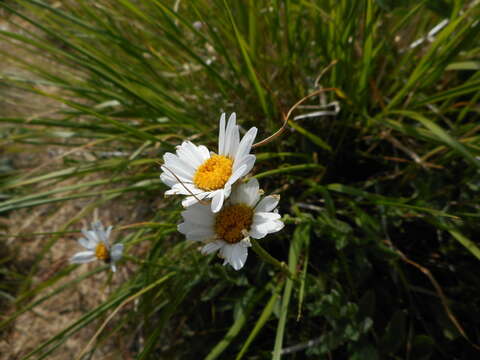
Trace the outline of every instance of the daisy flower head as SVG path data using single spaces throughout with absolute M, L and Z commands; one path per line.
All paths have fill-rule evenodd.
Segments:
M 226 125 L 226 116 L 224 112 L 220 117 L 218 153 L 209 152 L 204 145 L 197 146 L 189 141 L 185 141 L 176 148 L 176 154 L 166 153 L 163 158 L 161 179 L 170 189 L 166 191 L 164 195 L 173 195 L 178 194 L 188 196 L 181 202 L 184 207 L 192 205 L 203 199 L 211 200 L 211 211 L 215 213 L 219 212 L 225 200 L 230 195 L 232 186 L 235 182 L 249 173 L 253 167 L 256 157 L 249 153 L 257 133 L 257 128 L 251 127 L 240 141 L 239 127 L 236 123 L 236 114 L 232 112 Z
M 110 264 L 112 272 L 116 272 L 116 267 L 115 263 L 121 259 L 123 251 L 123 244 L 120 243 L 114 244 L 111 248 L 108 240 L 113 226 L 109 226 L 106 230 L 100 221 L 96 221 L 91 224 L 92 228 L 90 230 L 82 229 L 82 234 L 85 236 L 78 240 L 80 245 L 87 249 L 86 251 L 77 252 L 74 256 L 71 257 L 70 262 L 74 264 L 79 264 L 88 263 L 95 260 L 102 260 Z
M 261 198 L 258 180 L 252 179 L 246 183 L 236 184 L 230 197 L 219 212 L 213 213 L 209 206 L 198 203 L 181 212 L 184 222 L 178 225 L 178 230 L 186 236 L 187 240 L 207 242 L 201 250 L 204 255 L 219 251 L 219 256 L 224 259 L 224 265 L 229 264 L 237 271 L 245 265 L 248 253 L 248 249 L 251 245 L 250 238 L 260 239 L 269 234 L 280 231 L 284 226 L 280 215 L 276 210 L 280 197 L 276 195 Z

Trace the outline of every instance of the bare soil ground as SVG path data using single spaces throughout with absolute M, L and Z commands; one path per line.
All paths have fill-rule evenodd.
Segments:
M 108 274 L 104 272 L 82 282 L 78 285 L 47 300 L 40 305 L 18 317 L 8 330 L 0 334 L 0 360 L 20 359 L 32 350 L 78 319 L 89 310 L 100 304 L 108 297 L 109 291 L 126 277 L 128 269 L 121 266 L 115 275 L 111 284 L 107 285 Z M 95 200 L 77 200 L 66 203 L 54 204 L 20 210 L 0 215 L 1 226 L 0 231 L 0 249 L 13 255 L 13 266 L 23 275 L 28 274 L 31 266 L 40 252 L 44 249 L 53 236 L 29 236 L 24 234 L 59 231 L 86 206 Z M 7 159 L 13 168 L 22 172 L 29 172 L 40 166 L 44 169 L 54 168 L 65 151 L 62 147 L 48 146 L 42 147 L 9 143 L 2 135 L 3 142 L 0 152 L 0 157 Z M 0 116 L 27 116 L 33 118 L 58 111 L 60 105 L 14 88 L 8 88 L 0 83 Z M 77 233 L 59 238 L 40 263 L 32 279 L 31 287 L 54 276 L 60 269 L 68 264 L 69 257 L 82 248 L 76 243 Z M 93 323 L 66 341 L 59 350 L 47 357 L 53 360 L 74 359 L 86 345 L 100 324 Z M 125 203 L 119 204 L 109 203 L 109 208 L 100 209 L 99 213 L 104 224 L 113 224 L 132 223 L 137 216 L 135 209 L 128 208 Z M 106 344 L 90 359 L 131 359 L 121 344 Z M 26 74 L 23 70 L 7 60 L 0 62 L 0 74 L 19 75 Z M 80 275 L 96 267 L 97 263 L 80 266 L 54 287 L 70 282 Z M 0 49 L 21 56 L 26 56 L 20 47 L 0 39 Z M 24 303 L 17 306 L 9 306 L 0 310 L 0 321 L 22 307 Z M 0 26 L 2 30 L 19 31 L 4 18 L 0 11 Z M 46 295 L 48 291 L 44 291 L 26 301 L 28 303 Z M 82 226 L 77 222 L 70 227 L 79 230 Z M 0 130 L 6 132 L 7 128 L 3 125 Z M 66 181 L 62 185 L 69 185 Z

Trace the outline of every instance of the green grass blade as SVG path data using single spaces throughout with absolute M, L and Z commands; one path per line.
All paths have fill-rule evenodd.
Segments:
M 274 360 L 279 360 L 281 357 L 281 352 L 283 344 L 285 329 L 287 324 L 287 320 L 290 301 L 293 288 L 293 281 L 290 279 L 286 279 L 286 283 L 281 301 L 280 316 L 277 328 L 272 358 Z M 297 265 L 302 249 L 310 235 L 310 228 L 309 224 L 303 224 L 298 226 L 294 233 L 289 252 L 289 257 L 288 266 L 291 273 L 295 274 Z
M 280 297 L 279 293 L 284 284 L 283 281 L 277 285 L 272 294 L 272 295 L 267 303 L 250 333 L 236 357 L 236 360 L 242 359 L 245 354 L 248 350 L 251 344 L 255 339 L 258 335 L 261 330 L 269 319 L 273 312 L 275 305 L 278 301 Z
M 236 319 L 232 325 L 229 329 L 227 333 L 223 338 L 209 353 L 205 358 L 205 360 L 213 360 L 219 358 L 233 340 L 240 332 L 246 324 L 248 317 L 256 303 L 260 301 L 265 294 L 265 289 L 259 293 L 255 293 L 255 291 L 247 292 L 246 297 L 243 302 L 244 305 L 242 306 Z
M 437 139 L 446 145 L 465 157 L 469 162 L 476 166 L 480 168 L 480 162 L 467 148 L 454 138 L 438 125 L 432 121 L 420 114 L 416 112 L 408 111 L 395 111 L 393 113 L 409 117 L 419 122 L 432 132 L 433 135 L 437 137 Z

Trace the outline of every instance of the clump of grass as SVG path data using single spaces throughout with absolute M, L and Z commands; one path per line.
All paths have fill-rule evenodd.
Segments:
M 105 0 L 95 2 L 63 0 L 54 4 L 37 0 L 1 3 L 17 30 L 0 32 L 2 40 L 16 45 L 33 55 L 28 59 L 0 51 L 30 75 L 2 74 L 9 86 L 42 95 L 63 105 L 54 115 L 1 117 L 4 147 L 33 144 L 40 150 L 50 145 L 63 151 L 50 164 L 6 177 L 0 191 L 12 195 L 0 204 L 0 213 L 44 205 L 70 203 L 90 198 L 89 206 L 50 237 L 36 264 L 63 235 L 98 206 L 106 206 L 115 199 L 133 204 L 160 198 L 165 189 L 158 179 L 161 156 L 187 137 L 206 144 L 215 143 L 214 129 L 221 111 L 236 111 L 243 127 L 258 126 L 262 138 L 274 133 L 282 124 L 283 116 L 296 101 L 322 88 L 334 88 L 299 106 L 289 122 L 289 131 L 273 143 L 257 149 L 256 175 L 268 191 L 282 194 L 281 212 L 287 225 L 284 233 L 261 243 L 274 258 L 282 259 L 296 276 L 294 281 L 252 255 L 242 273 L 221 267 L 215 259 L 205 259 L 175 231 L 180 214 L 176 200 L 161 200 L 162 205 L 145 212 L 142 223 L 119 235 L 131 254 L 123 264 L 131 269 L 129 279 L 111 293 L 108 299 L 23 358 L 47 358 L 80 330 L 93 323 L 98 332 L 87 352 L 93 352 L 111 338 L 123 338 L 137 359 L 205 357 L 267 358 L 331 356 L 335 358 L 445 358 L 474 356 L 478 324 L 478 280 L 474 275 L 480 253 L 477 243 L 479 143 L 477 120 L 480 84 L 478 60 L 479 6 L 476 1 L 428 1 L 399 3 L 392 1 L 211 1 L 180 2 Z M 11 324 L 20 313 L 34 309 L 44 297 L 61 296 L 62 290 L 103 269 L 94 270 L 65 285 L 56 284 L 74 268 L 68 267 L 47 282 L 26 283 L 21 297 L 41 296 L 28 303 L 16 303 L 17 311 L 1 320 L 0 327 Z M 149 251 L 138 257 L 134 249 L 147 244 Z M 29 280 L 39 268 L 33 266 Z

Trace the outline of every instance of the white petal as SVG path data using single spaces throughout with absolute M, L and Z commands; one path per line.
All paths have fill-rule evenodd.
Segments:
M 229 118 L 226 128 L 225 133 L 223 154 L 219 154 L 228 156 L 229 155 L 230 145 L 232 137 L 233 128 L 237 125 L 235 125 L 235 121 L 236 115 L 235 117 L 233 112 Z
M 194 176 L 194 172 L 187 168 L 179 161 L 170 161 L 161 166 L 162 170 L 170 175 L 177 180 L 177 182 L 180 180 L 186 182 L 184 181 L 192 182 L 193 176 Z
M 251 147 L 256 136 L 257 132 L 257 128 L 253 127 L 245 134 L 240 143 L 237 151 L 234 158 L 235 158 L 235 162 L 240 161 L 247 155 L 250 153 Z
M 206 245 L 201 249 L 201 253 L 205 255 L 210 254 L 222 248 L 225 244 L 225 242 L 224 241 L 216 240 L 218 241 L 211 242 Z
M 221 189 L 216 191 L 211 203 L 211 208 L 212 212 L 216 213 L 221 210 L 222 206 L 223 206 L 224 198 L 225 195 L 223 189 Z
M 78 240 L 79 244 L 85 248 L 89 250 L 91 250 L 95 248 L 96 244 L 91 242 L 87 239 L 85 238 L 81 238 L 79 239 Z
M 187 208 L 193 205 L 198 203 L 198 200 L 193 196 L 189 196 L 182 200 L 182 206 L 185 208 Z
M 224 259 L 223 265 L 226 265 L 228 262 L 229 264 L 229 259 L 231 258 L 231 254 L 233 249 L 231 244 L 225 242 L 223 247 L 220 249 L 219 256 Z
M 95 254 L 95 252 L 91 251 L 82 251 L 84 252 L 79 252 L 70 258 L 70 262 L 74 264 L 81 264 L 90 262 L 96 259 Z
M 237 191 L 241 194 L 242 202 L 251 207 L 252 208 L 254 208 L 260 197 L 259 186 L 258 180 L 254 178 L 252 178 L 246 183 L 240 185 L 237 189 Z
M 247 168 L 245 171 L 246 175 L 247 174 L 253 169 L 253 165 L 255 165 L 255 160 L 258 158 L 254 155 L 247 155 L 244 161 Z
M 114 262 L 112 262 L 110 266 L 111 266 L 111 270 L 112 272 L 116 272 L 116 266 Z
M 277 232 L 283 229 L 285 225 L 284 224 L 283 222 L 279 220 L 276 220 L 274 221 L 275 225 L 270 232 L 271 233 Z
M 238 179 L 245 175 L 246 175 L 246 165 L 242 165 L 240 168 L 235 171 L 234 172 L 230 177 L 225 185 L 225 186 L 230 185 L 230 186 L 234 184 Z
M 187 150 L 184 148 L 181 147 L 177 148 L 176 152 L 180 160 L 181 159 L 185 165 L 187 163 L 190 168 L 191 166 L 193 173 L 197 167 L 201 165 L 201 162 L 195 157 L 193 157 L 191 153 Z
M 182 216 L 185 222 L 192 224 L 207 226 L 213 226 L 214 219 L 214 215 L 211 211 L 209 205 L 197 204 L 190 207 L 186 210 L 181 213 Z
M 223 192 L 224 194 L 224 198 L 226 199 L 230 196 L 232 188 L 230 184 L 227 182 L 224 186 Z
M 203 228 L 205 229 L 200 229 L 186 233 L 186 239 L 192 241 L 205 241 L 213 239 L 215 236 L 213 229 L 214 228 L 210 229 Z
M 229 125 L 231 123 L 233 123 L 233 125 L 236 125 L 236 113 L 234 112 L 233 111 L 229 117 L 228 121 Z
M 203 161 L 202 162 L 210 158 L 210 153 L 208 149 L 203 145 L 197 147 L 199 153 L 202 157 Z
M 178 155 L 168 152 L 163 155 L 164 164 L 168 166 L 176 166 L 181 167 L 185 165 L 186 165 L 186 169 L 188 169 L 189 165 L 183 164 L 185 163 Z
M 92 246 L 95 246 L 100 240 L 95 232 L 90 230 L 82 229 L 82 234 L 89 240 L 91 244 L 95 244 Z
M 260 239 L 264 238 L 267 234 L 267 232 L 262 229 L 258 229 L 253 223 L 249 231 L 249 235 L 253 238 L 256 239 Z
M 243 239 L 238 243 L 240 244 L 244 247 L 246 247 L 247 248 L 252 246 L 250 239 L 250 237 L 247 237 Z
M 208 238 L 209 238 L 215 235 L 214 231 L 212 227 L 197 227 L 197 228 L 189 232 L 187 235 L 198 236 L 202 236 Z
M 110 255 L 113 262 L 116 262 L 121 259 L 123 253 L 124 245 L 121 243 L 116 243 L 118 244 L 114 244 L 111 249 Z
M 172 187 L 180 182 L 187 183 L 192 183 L 192 180 L 193 176 L 191 177 L 186 177 L 185 173 L 178 169 L 178 168 L 174 167 L 169 164 L 167 167 L 167 165 L 163 165 L 162 164 L 161 169 L 169 178 L 174 179 L 174 185 L 170 187 Z
M 227 134 L 225 136 L 224 145 L 224 149 L 223 154 L 219 154 L 219 155 L 228 156 L 228 151 L 230 144 L 230 136 L 229 138 Z
M 204 146 L 203 145 L 199 146 L 194 145 L 191 141 L 187 141 L 183 143 L 183 150 L 188 151 L 191 155 L 191 156 L 195 158 L 196 162 L 200 164 L 204 162 L 209 156 L 209 154 L 208 149 Z
M 270 195 L 272 196 L 267 196 L 262 199 L 257 205 L 255 208 L 255 212 L 269 212 L 273 210 L 277 206 L 280 199 L 280 195 Z
M 248 174 L 252 169 L 255 164 L 256 156 L 251 154 L 246 156 L 242 159 L 243 160 L 237 162 L 233 168 L 233 172 L 234 171 L 240 167 L 240 166 L 245 165 L 245 174 Z
M 184 222 L 177 225 L 177 229 L 180 233 L 185 234 L 186 234 L 190 231 L 193 230 L 193 226 L 189 223 L 188 222 Z
M 235 158 L 236 153 L 237 153 L 240 141 L 240 136 L 239 127 L 237 124 L 232 131 L 231 133 L 230 142 L 230 147 L 227 153 L 227 155 L 231 158 Z
M 193 223 L 188 220 L 186 222 L 182 223 L 177 226 L 177 230 L 181 233 L 188 236 L 188 234 L 197 232 L 213 234 L 213 223 L 209 225 L 210 224 L 201 224 L 201 225 Z
M 163 160 L 164 164 L 169 164 L 172 160 L 172 158 L 178 158 L 178 156 L 177 155 L 170 152 L 167 152 L 163 154 Z
M 105 243 L 109 242 L 108 241 L 108 236 L 103 225 L 100 221 L 96 221 L 98 222 L 92 223 L 92 231 L 95 232 L 99 240 Z M 111 225 L 110 227 L 110 232 L 111 230 Z
M 219 127 L 219 137 L 218 154 L 220 155 L 224 155 L 225 133 L 225 121 L 226 115 L 227 114 L 223 113 L 221 115 Z
M 164 195 L 166 196 L 170 196 L 175 195 L 178 193 L 177 190 L 173 189 L 168 189 L 170 190 L 165 191 Z
M 248 183 L 244 183 L 234 186 L 230 200 L 234 204 L 240 204 L 242 203 L 254 208 L 256 203 L 260 197 L 258 181 L 252 177 Z
M 253 230 L 256 233 L 264 234 L 262 233 L 268 234 L 276 232 L 281 230 L 284 226 L 283 222 L 279 220 L 264 220 L 266 219 L 259 220 L 255 213 L 254 217 L 250 232 L 252 237 L 256 238 L 255 237 L 251 231 Z M 264 214 L 266 213 L 261 213 Z
M 215 236 L 214 231 L 214 216 L 210 209 L 210 207 L 202 204 L 196 204 L 181 213 L 184 222 L 177 226 L 178 231 L 186 236 L 187 240 L 192 240 L 196 241 L 203 240 L 210 240 Z
M 281 217 L 281 215 L 277 213 L 273 212 L 255 212 L 254 215 L 253 222 L 258 222 L 258 223 L 262 222 L 266 222 L 270 221 L 279 220 Z
M 199 197 L 203 192 L 204 191 L 199 189 L 194 185 L 189 183 L 181 182 L 183 183 L 178 183 L 173 186 L 171 190 L 167 190 L 164 195 L 176 194 L 187 195 L 194 196 L 191 194 L 194 194 Z
M 108 226 L 108 227 L 105 233 L 105 234 L 107 241 L 109 237 L 113 228 L 113 226 Z
M 102 225 L 101 221 L 97 220 L 97 221 L 91 223 L 91 225 L 92 231 L 99 232 L 104 232 L 105 229 L 104 228 L 103 223 Z
M 228 263 L 237 271 L 241 269 L 244 265 L 246 261 L 248 253 L 248 248 L 239 243 L 231 245 L 232 244 L 226 244 L 222 250 L 224 259 L 224 264 Z
M 170 187 L 171 187 L 178 182 L 171 174 L 166 172 L 162 172 L 160 176 L 161 181 L 166 185 Z
M 186 208 L 187 208 L 197 203 L 198 203 L 198 201 L 203 199 L 209 195 L 211 193 L 209 192 L 195 193 L 194 191 L 192 192 L 196 195 L 194 196 L 188 196 L 183 200 L 182 201 L 182 206 Z
M 191 166 L 195 169 L 202 164 L 203 158 L 201 154 L 195 145 L 189 141 L 184 141 L 181 146 L 177 147 L 176 152 L 179 158 L 180 158 Z
M 193 177 L 197 167 L 193 165 L 191 157 L 189 154 L 184 154 L 181 147 L 177 152 L 178 154 L 179 150 L 183 157 L 178 156 L 170 153 L 165 154 L 164 159 L 165 163 L 169 168 L 174 167 L 180 169 L 185 172 L 188 176 Z
M 239 270 L 245 265 L 247 259 L 248 253 L 248 248 L 244 246 L 240 243 L 234 244 L 234 248 L 232 252 L 232 259 L 231 263 L 234 269 L 238 271 Z

